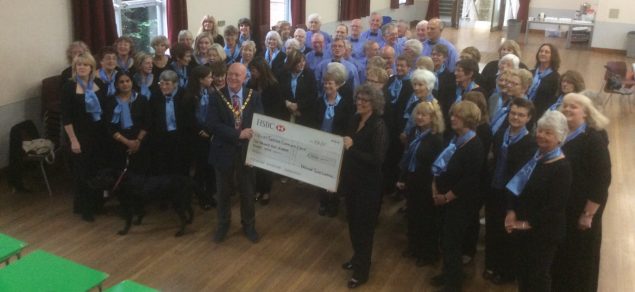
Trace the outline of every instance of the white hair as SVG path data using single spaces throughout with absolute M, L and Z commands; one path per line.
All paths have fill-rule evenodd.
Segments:
M 293 38 L 288 38 L 284 45 L 284 46 L 287 50 L 287 52 L 289 48 L 294 48 L 292 49 L 298 50 L 300 49 L 300 45 L 299 41 Z
M 327 64 L 327 68 L 325 76 L 327 75 L 331 77 L 336 83 L 336 84 L 341 85 L 345 83 L 348 78 L 348 73 L 345 66 L 343 64 L 336 62 L 331 62 Z
M 511 53 L 509 53 L 502 57 L 499 61 L 499 66 L 502 62 L 509 61 L 512 63 L 513 67 L 513 69 L 519 69 L 520 60 L 519 57 Z
M 436 82 L 436 78 L 435 74 L 428 70 L 424 69 L 417 69 L 412 72 L 411 78 L 412 82 L 423 82 L 430 93 L 431 93 L 434 88 Z
M 310 14 L 307 18 L 307 25 L 308 27 L 308 22 L 311 22 L 309 21 L 314 20 L 321 24 L 322 23 L 320 15 L 316 13 L 312 13 L 314 14 Z
M 421 21 L 417 23 L 416 28 L 418 28 L 425 25 L 426 26 L 427 26 L 428 22 L 427 20 L 421 20 Z
M 276 40 L 278 44 L 277 46 L 278 48 L 282 48 L 283 44 L 280 36 L 278 32 L 277 31 L 271 30 L 266 35 L 265 42 L 267 42 L 272 38 Z
M 419 40 L 415 39 L 408 39 L 404 44 L 405 47 L 408 47 L 419 54 L 420 54 L 423 48 L 422 44 Z
M 557 111 L 547 110 L 543 115 L 537 122 L 537 129 L 551 129 L 556 133 L 558 141 L 562 144 L 565 140 L 567 136 L 569 131 L 566 117 L 561 112 Z

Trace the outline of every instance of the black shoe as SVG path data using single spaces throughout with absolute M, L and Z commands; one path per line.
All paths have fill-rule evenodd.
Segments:
M 407 207 L 405 206 L 403 206 L 399 208 L 398 211 L 399 214 L 406 214 L 407 212 Z
M 82 214 L 82 220 L 83 220 L 87 222 L 94 222 L 95 220 L 94 216 L 91 214 Z
M 259 201 L 261 199 L 262 195 L 261 193 L 256 193 L 255 196 L 255 201 Z
M 338 206 L 333 206 L 329 208 L 326 211 L 327 216 L 332 218 L 337 216 L 338 212 Z
M 505 276 L 501 274 L 496 274 L 489 280 L 493 283 L 497 285 L 501 285 L 512 282 L 516 279 L 513 278 L 515 277 Z
M 259 234 L 257 232 L 253 226 L 249 226 L 251 227 L 245 227 L 244 226 L 243 231 L 245 235 L 252 243 L 256 243 L 259 242 L 260 238 Z
M 227 225 L 222 225 L 218 227 L 213 237 L 213 241 L 217 243 L 220 243 L 224 241 L 229 230 L 229 226 Z
M 318 210 L 318 214 L 321 216 L 325 216 L 327 212 L 327 208 L 325 203 L 324 202 L 320 202 L 320 205 Z
M 413 249 L 409 248 L 405 249 L 402 253 L 402 257 L 409 258 L 415 257 L 415 253 Z
M 259 200 L 261 205 L 263 205 L 263 206 L 268 204 L 270 200 L 270 195 L 267 193 L 264 194 L 263 193 Z
M 349 261 L 346 262 L 342 264 L 342 268 L 346 270 L 353 270 L 353 264 Z
M 485 280 L 489 280 L 493 279 L 496 275 L 496 273 L 494 271 L 487 269 L 482 273 L 482 276 Z
M 350 278 L 347 284 L 347 286 L 349 289 L 353 289 L 358 287 L 366 283 L 366 281 L 362 281 L 354 278 Z
M 201 203 L 200 206 L 201 209 L 207 211 L 211 209 L 212 207 L 211 203 Z
M 418 267 L 422 267 L 432 265 L 436 262 L 436 259 L 426 258 L 417 258 L 416 262 L 416 266 Z
M 445 285 L 445 279 L 443 274 L 440 274 L 435 276 L 430 279 L 430 284 L 435 287 L 440 287 Z

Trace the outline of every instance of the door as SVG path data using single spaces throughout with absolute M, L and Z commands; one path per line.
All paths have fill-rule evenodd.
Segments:
M 504 13 L 506 4 L 506 0 L 494 0 L 492 1 L 493 5 L 492 10 L 491 24 L 490 31 L 499 31 L 503 29 L 504 22 L 504 18 L 505 14 Z

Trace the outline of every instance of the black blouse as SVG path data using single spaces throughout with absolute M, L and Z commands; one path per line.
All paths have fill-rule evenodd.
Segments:
M 560 75 L 556 70 L 550 74 L 542 78 L 542 79 L 536 91 L 535 97 L 533 101 L 535 108 L 535 114 L 534 120 L 539 119 L 550 106 L 556 102 L 558 96 L 556 95 L 558 91 Z M 532 75 L 536 75 L 536 69 L 531 71 Z
M 532 158 L 535 153 L 537 147 L 535 141 L 535 137 L 529 133 L 519 141 L 513 144 L 508 146 L 507 153 L 507 161 L 505 171 L 503 175 L 503 180 L 505 184 Z M 493 158 L 490 164 L 492 175 L 495 170 L 497 161 L 500 157 L 500 153 L 505 131 L 505 129 L 497 132 L 493 139 L 492 150 Z
M 314 74 L 307 66 L 298 77 L 297 81 L 295 99 L 292 92 L 291 85 L 292 75 L 290 71 L 284 70 L 279 77 L 279 83 L 281 96 L 286 100 L 292 102 L 297 103 L 298 111 L 302 114 L 297 119 L 297 124 L 309 125 L 308 117 L 312 117 L 314 114 L 318 93 L 317 85 Z M 285 119 L 289 119 L 288 110 L 285 114 Z
M 471 201 L 477 198 L 481 178 L 482 166 L 484 162 L 483 147 L 479 137 L 476 136 L 458 148 L 448 163 L 447 170 L 436 178 L 436 185 L 439 193 L 446 193 L 451 190 L 457 198 L 457 200 Z
M 433 175 L 431 169 L 432 164 L 438 156 L 443 150 L 443 136 L 440 134 L 433 134 L 431 133 L 422 139 L 415 155 L 416 159 L 416 168 L 415 172 L 409 172 L 408 169 L 402 169 L 400 177 L 400 181 L 406 181 L 408 189 L 419 192 L 423 192 L 431 197 L 431 186 L 433 179 Z M 414 137 L 415 130 L 414 128 L 409 136 L 407 147 Z
M 344 136 L 348 133 L 347 130 L 350 121 L 355 112 L 355 106 L 352 99 L 343 97 L 335 108 L 335 114 L 333 124 L 333 129 L 332 133 L 337 135 Z M 313 117 L 311 123 L 313 128 L 320 130 L 324 117 L 326 109 L 326 106 L 323 98 L 317 98 L 315 101 Z
M 136 137 L 141 130 L 147 131 L 151 123 L 151 114 L 149 104 L 145 96 L 138 95 L 134 102 L 129 104 L 133 125 L 131 129 L 125 130 L 121 129 L 120 123 L 112 123 L 112 119 L 114 114 L 114 110 L 118 104 L 116 97 L 112 96 L 108 97 L 105 103 L 103 116 L 104 120 L 107 124 L 107 129 L 110 136 L 114 135 L 115 133 L 119 132 L 128 138 Z
M 372 114 L 361 129 L 357 131 L 361 117 L 357 114 L 351 118 L 345 133 L 345 135 L 351 137 L 353 141 L 353 146 L 344 152 L 344 156 L 343 173 L 351 179 L 363 180 L 364 181 L 371 180 L 375 182 L 381 179 L 381 169 L 388 146 L 388 133 L 382 118 L 375 114 Z
M 85 139 L 89 139 L 99 133 L 94 133 L 95 129 L 95 124 L 101 124 L 103 120 L 96 123 L 93 120 L 91 114 L 86 113 L 85 96 L 84 94 L 77 94 L 76 91 L 77 83 L 73 80 L 69 80 L 64 85 L 62 89 L 61 105 L 62 117 L 62 121 L 63 125 L 72 125 L 75 133 L 80 142 Z M 105 95 L 106 91 L 104 84 L 99 79 L 95 79 L 94 82 L 99 89 L 95 92 L 99 100 L 103 117 L 106 97 Z

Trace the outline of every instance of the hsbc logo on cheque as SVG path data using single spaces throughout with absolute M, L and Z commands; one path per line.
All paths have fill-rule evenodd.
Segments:
M 285 132 L 286 130 L 285 126 L 283 125 L 280 124 L 276 125 L 276 130 L 279 132 Z
M 259 118 L 256 122 L 258 126 L 270 129 L 275 130 L 278 132 L 282 133 L 286 131 L 286 127 L 284 125 L 280 124 L 276 124 L 272 122 L 260 119 Z

